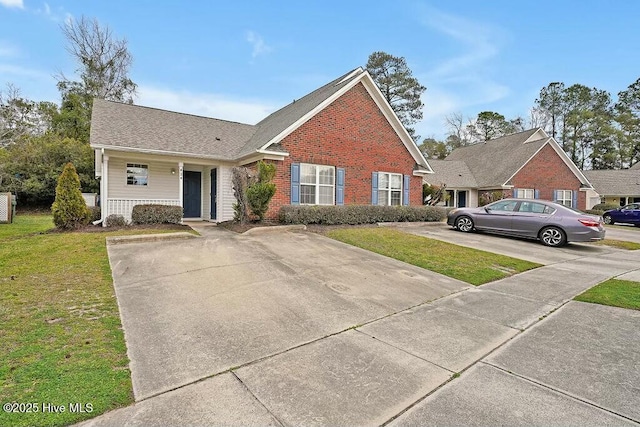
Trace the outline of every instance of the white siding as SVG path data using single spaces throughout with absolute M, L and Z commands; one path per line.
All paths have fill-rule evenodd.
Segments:
M 227 166 L 222 166 L 218 168 L 218 200 L 219 204 L 218 209 L 219 216 L 218 221 L 223 221 L 232 220 L 234 216 L 233 205 L 236 201 L 233 192 L 231 181 L 231 167 Z
M 164 162 L 136 160 L 133 156 L 129 159 L 115 158 L 109 158 L 108 197 L 116 199 L 179 199 L 179 177 L 177 172 L 178 166 L 176 162 Z M 143 186 L 127 185 L 126 166 L 127 163 L 138 163 L 148 165 L 148 186 Z M 171 173 L 172 169 L 176 171 L 175 175 Z

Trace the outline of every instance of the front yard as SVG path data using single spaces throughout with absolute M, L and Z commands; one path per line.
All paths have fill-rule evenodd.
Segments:
M 3 405 L 14 402 L 15 412 L 0 411 L 0 426 L 67 425 L 133 402 L 133 398 L 125 344 L 107 256 L 105 237 L 110 236 L 146 232 L 165 232 L 161 229 L 145 230 L 138 229 L 109 232 L 97 232 L 45 233 L 54 226 L 50 215 L 17 215 L 14 224 L 0 225 L 0 317 L 2 321 L 0 332 L 0 401 Z
M 370 228 L 345 228 L 328 231 L 327 236 L 343 242 L 423 268 L 475 285 L 480 285 L 541 266 L 535 263 L 440 241 L 410 234 L 387 228 Z

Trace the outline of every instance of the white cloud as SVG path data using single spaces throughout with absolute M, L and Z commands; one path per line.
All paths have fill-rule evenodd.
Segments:
M 0 80 L 7 76 L 12 76 L 27 77 L 37 79 L 52 79 L 51 75 L 39 70 L 29 68 L 17 65 L 5 64 L 0 64 Z
M 252 52 L 252 58 L 256 58 L 258 56 L 267 54 L 271 52 L 273 48 L 265 43 L 262 37 L 257 33 L 253 31 L 248 31 L 246 37 L 246 41 L 250 43 L 253 49 Z
M 267 102 L 256 100 L 234 98 L 226 95 L 206 93 L 194 93 L 186 91 L 175 91 L 141 84 L 138 88 L 138 97 L 135 102 L 141 105 L 173 111 L 198 115 L 249 124 L 255 124 L 279 107 Z
M 493 79 L 494 64 L 499 56 L 501 48 L 508 36 L 498 28 L 462 17 L 445 13 L 429 6 L 422 6 L 418 14 L 420 23 L 444 36 L 449 42 L 453 42 L 455 54 L 442 60 L 431 69 L 416 76 L 428 88 L 423 98 L 425 105 L 423 122 L 416 125 L 416 130 L 423 135 L 435 134 L 438 139 L 444 137 L 445 129 L 445 116 L 455 112 L 474 115 L 481 110 L 488 109 L 490 104 L 505 98 L 511 93 L 510 88 Z M 464 112 L 473 109 L 473 113 Z
M 0 40 L 0 58 L 14 57 L 18 56 L 19 52 L 18 48 L 11 44 L 7 42 Z
M 0 5 L 9 8 L 18 8 L 23 9 L 24 7 L 23 0 L 0 0 Z
M 62 7 L 58 7 L 57 10 L 52 10 L 50 6 L 46 1 L 41 8 L 33 9 L 34 14 L 42 16 L 55 22 L 67 21 L 69 14 L 70 13 L 66 13 Z

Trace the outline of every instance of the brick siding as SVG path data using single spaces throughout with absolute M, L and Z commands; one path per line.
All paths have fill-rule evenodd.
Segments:
M 410 175 L 410 205 L 422 205 L 422 177 L 412 175 L 415 161 L 363 85 L 359 83 L 281 141 L 281 146 L 291 155 L 281 162 L 276 162 L 277 172 L 274 180 L 277 189 L 267 214 L 267 218 L 275 218 L 280 207 L 290 204 L 290 163 L 310 163 L 345 168 L 345 180 L 344 203 L 371 205 L 371 172 L 378 171 Z
M 586 209 L 586 193 L 579 190 L 581 184 L 579 180 L 551 146 L 547 144 L 515 175 L 511 181 L 515 188 L 520 189 L 535 189 L 539 190 L 539 198 L 545 200 L 553 200 L 553 190 L 567 190 L 578 191 L 578 200 L 577 209 Z

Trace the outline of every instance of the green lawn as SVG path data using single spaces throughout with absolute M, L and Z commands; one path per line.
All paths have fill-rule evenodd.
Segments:
M 14 224 L 0 224 L 0 361 L 0 403 L 12 402 L 37 404 L 38 413 L 19 414 L 0 411 L 0 425 L 22 426 L 33 425 L 67 425 L 133 402 L 133 398 L 125 344 L 106 251 L 105 236 L 150 232 L 164 232 L 164 230 L 128 230 L 109 232 L 39 233 L 53 227 L 50 215 L 18 215 Z M 69 403 L 90 404 L 93 409 L 91 413 L 71 413 Z M 42 412 L 42 403 L 65 406 L 66 412 L 59 414 Z
M 579 301 L 619 307 L 631 309 L 640 310 L 640 282 L 628 281 L 616 279 L 611 279 L 599 284 L 574 298 Z
M 610 239 L 606 239 L 599 241 L 593 243 L 599 245 L 603 245 L 622 249 L 631 250 L 636 250 L 640 249 L 640 243 L 625 241 Z
M 397 230 L 386 228 L 346 228 L 327 231 L 328 236 L 337 240 L 393 258 L 475 285 L 479 285 L 506 277 L 520 272 L 539 267 L 539 264 L 448 243 L 402 232 Z

